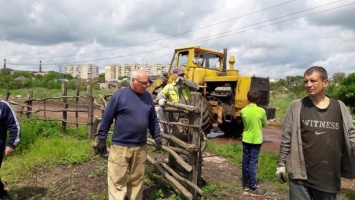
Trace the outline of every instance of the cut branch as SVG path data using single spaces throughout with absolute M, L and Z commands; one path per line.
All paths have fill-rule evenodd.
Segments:
M 147 155 L 147 159 L 151 164 L 157 168 L 160 173 L 176 187 L 187 199 L 192 200 L 193 198 L 192 194 L 180 183 L 173 177 L 164 170 L 159 163 L 154 160 L 150 155 Z

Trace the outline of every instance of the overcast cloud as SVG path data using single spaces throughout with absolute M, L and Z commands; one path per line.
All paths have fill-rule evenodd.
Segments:
M 0 64 L 6 59 L 7 67 L 17 70 L 39 71 L 39 60 L 42 60 L 42 71 L 64 71 L 64 66 L 72 64 L 94 64 L 100 66 L 100 72 L 104 72 L 104 65 L 111 64 L 138 63 L 143 64 L 168 64 L 171 59 L 174 48 L 196 45 L 222 51 L 227 47 L 229 55 L 236 56 L 236 67 L 242 75 L 252 75 L 275 78 L 283 78 L 290 76 L 303 75 L 304 70 L 310 66 L 319 65 L 326 68 L 330 76 L 337 72 L 351 73 L 355 71 L 355 0 L 293 0 L 228 0 L 224 1 L 206 0 L 195 1 L 161 0 L 131 0 L 127 1 L 115 0 L 64 0 L 58 1 L 42 0 L 36 1 L 14 0 L 12 1 L 0 1 Z

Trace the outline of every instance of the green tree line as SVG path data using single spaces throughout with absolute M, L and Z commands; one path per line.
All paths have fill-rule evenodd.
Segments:
M 0 89 L 12 89 L 33 88 L 37 88 L 35 87 L 50 89 L 60 89 L 61 87 L 62 81 L 67 81 L 67 86 L 69 89 L 80 90 L 86 90 L 88 84 L 94 88 L 99 90 L 97 83 L 100 82 L 104 82 L 104 75 L 100 75 L 98 79 L 93 81 L 81 80 L 77 79 L 73 77 L 69 74 L 64 74 L 53 71 L 49 71 L 47 74 L 43 75 L 35 74 L 31 72 L 25 71 L 15 71 L 11 69 L 7 68 L 5 69 L 1 69 L 0 74 Z M 25 77 L 21 80 L 15 80 L 20 77 Z
M 329 83 L 326 89 L 326 94 L 331 97 L 337 99 L 342 100 L 349 108 L 354 115 L 355 113 L 355 73 L 351 73 L 346 76 L 346 74 L 342 72 L 335 72 L 332 77 L 329 78 Z M 289 92 L 293 94 L 298 98 L 300 98 L 307 95 L 304 90 L 303 80 L 303 76 L 287 76 L 285 79 L 281 79 L 278 81 L 270 84 L 270 91 L 285 91 Z

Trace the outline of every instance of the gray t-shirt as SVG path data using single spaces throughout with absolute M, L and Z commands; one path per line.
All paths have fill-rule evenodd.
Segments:
M 307 185 L 318 190 L 331 193 L 336 193 L 340 191 L 341 185 L 341 177 L 340 173 L 342 152 L 344 141 L 342 119 L 339 102 L 334 99 L 330 99 L 330 103 L 328 107 L 324 109 L 317 108 L 313 103 L 309 97 L 305 97 L 302 101 L 301 116 L 301 133 L 304 156 L 305 160 L 308 180 L 306 181 Z

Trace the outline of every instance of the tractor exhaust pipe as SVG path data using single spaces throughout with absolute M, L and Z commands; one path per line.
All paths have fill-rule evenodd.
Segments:
M 224 48 L 223 53 L 224 57 L 223 62 L 223 67 L 222 71 L 225 72 L 226 72 L 227 64 L 227 48 Z

